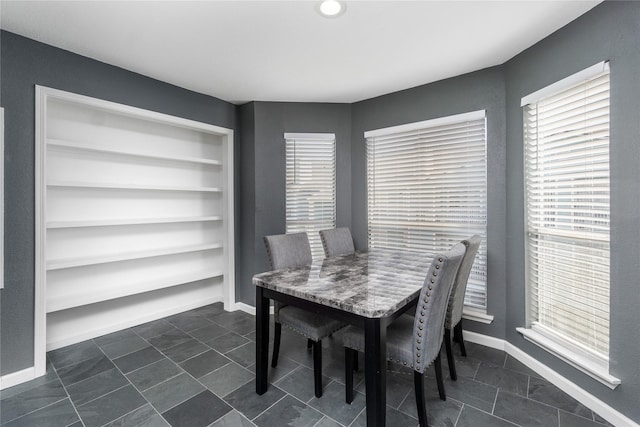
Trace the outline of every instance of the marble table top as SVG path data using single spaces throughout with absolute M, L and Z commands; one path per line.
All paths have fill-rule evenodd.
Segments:
M 429 268 L 433 255 L 414 252 L 401 252 L 378 249 L 371 249 L 367 251 L 358 251 L 354 254 L 340 256 L 317 261 L 309 266 L 279 270 L 257 274 L 253 278 L 254 285 L 325 305 L 370 318 L 381 317 L 392 314 L 404 306 L 419 294 Z

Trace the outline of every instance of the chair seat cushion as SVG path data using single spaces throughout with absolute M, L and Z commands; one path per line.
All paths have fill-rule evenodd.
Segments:
M 299 308 L 291 305 L 283 306 L 279 311 L 279 320 L 281 324 L 315 341 L 317 341 L 327 337 L 345 326 L 345 324 L 334 319 Z
M 415 359 L 413 353 L 413 333 L 414 317 L 405 313 L 387 327 L 387 359 L 393 362 L 415 369 L 413 362 Z M 353 326 L 348 326 L 342 333 L 344 346 L 350 348 L 363 352 L 365 347 L 364 336 L 364 331 L 360 328 Z

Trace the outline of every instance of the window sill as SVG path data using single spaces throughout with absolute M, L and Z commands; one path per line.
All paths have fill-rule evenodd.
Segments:
M 480 310 L 474 309 L 467 307 L 463 307 L 463 317 L 464 319 L 478 322 L 486 324 L 492 324 L 494 317 Z
M 621 383 L 621 380 L 609 374 L 607 367 L 595 362 L 584 355 L 564 347 L 542 334 L 531 329 L 519 327 L 515 329 L 527 340 L 537 345 L 577 369 L 603 384 L 613 390 Z

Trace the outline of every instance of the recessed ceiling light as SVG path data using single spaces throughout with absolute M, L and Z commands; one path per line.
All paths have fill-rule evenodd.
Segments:
M 322 15 L 326 17 L 335 17 L 339 16 L 345 12 L 346 6 L 343 1 L 333 0 L 323 0 L 319 5 L 319 10 Z

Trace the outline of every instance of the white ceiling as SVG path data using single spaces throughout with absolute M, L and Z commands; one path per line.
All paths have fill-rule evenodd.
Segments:
M 338 18 L 324 18 L 317 13 L 317 1 L 105 1 L 2 1 L 0 5 L 1 27 L 5 30 L 189 89 L 236 103 L 251 101 L 353 102 L 501 64 L 597 5 L 602 0 L 582 1 L 347 1 L 347 12 Z

